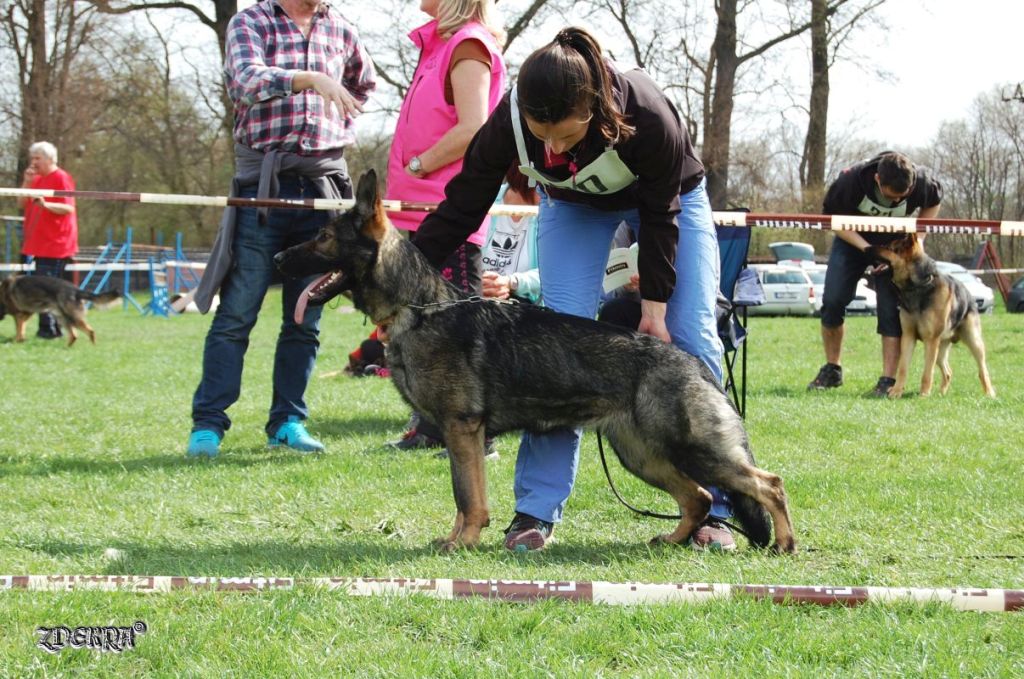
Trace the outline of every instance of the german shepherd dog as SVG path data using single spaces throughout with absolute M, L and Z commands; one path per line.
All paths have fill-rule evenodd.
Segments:
M 892 268 L 894 284 L 899 294 L 902 335 L 900 358 L 895 384 L 889 391 L 888 398 L 897 399 L 903 395 L 907 382 L 910 363 L 917 340 L 922 341 L 925 347 L 924 371 L 921 379 L 920 396 L 930 396 L 932 388 L 934 368 L 938 362 L 942 377 L 939 393 L 946 395 L 953 375 L 948 360 L 950 345 L 961 339 L 971 352 L 977 362 L 981 384 L 985 395 L 994 398 L 996 394 L 989 376 L 981 330 L 980 316 L 975 303 L 969 292 L 961 282 L 938 270 L 934 261 L 926 255 L 916 235 L 912 233 L 885 246 L 874 246 L 875 253 L 886 260 Z
M 113 302 L 121 297 L 120 291 L 112 291 L 96 294 L 78 288 L 66 280 L 45 276 L 29 276 L 19 275 L 0 280 L 0 320 L 8 313 L 14 317 L 16 329 L 15 342 L 25 341 L 25 326 L 34 313 L 49 311 L 57 315 L 68 330 L 68 347 L 77 340 L 76 327 L 87 334 L 91 342 L 95 345 L 95 331 L 85 320 L 85 301 L 103 304 Z
M 390 224 L 381 205 L 374 171 L 359 179 L 355 207 L 327 224 L 315 239 L 278 253 L 274 259 L 283 274 L 297 277 L 325 273 L 305 290 L 295 312 L 300 318 L 307 304 L 320 305 L 342 292 L 349 293 L 356 307 L 388 332 L 387 358 L 396 388 L 411 406 L 441 428 L 448 449 L 457 511 L 453 530 L 436 544 L 445 551 L 478 545 L 481 529 L 489 524 L 483 453 L 485 435 L 513 430 L 546 431 L 562 427 L 601 426 L 622 464 L 633 474 L 673 496 L 683 517 L 674 531 L 651 541 L 682 544 L 707 515 L 712 500 L 707 485 L 716 485 L 730 492 L 737 518 L 756 547 L 768 547 L 774 519 L 776 552 L 796 552 L 796 543 L 781 478 L 756 467 L 741 419 L 709 370 L 699 359 L 655 338 L 602 323 L 526 305 L 468 297 L 441 278 L 419 251 Z

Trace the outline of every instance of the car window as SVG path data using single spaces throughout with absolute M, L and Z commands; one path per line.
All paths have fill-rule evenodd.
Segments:
M 809 271 L 807 273 L 813 283 L 817 285 L 824 284 L 826 273 L 825 271 Z
M 784 272 L 781 274 L 782 278 L 781 282 L 789 284 L 806 284 L 807 282 L 806 277 L 800 272 L 793 271 L 789 272 Z
M 785 282 L 783 278 L 783 274 L 774 272 L 766 272 L 764 277 L 765 283 L 770 284 L 780 284 Z
M 806 260 L 813 261 L 814 257 L 814 251 L 813 246 L 805 243 L 776 243 L 768 245 L 778 260 Z

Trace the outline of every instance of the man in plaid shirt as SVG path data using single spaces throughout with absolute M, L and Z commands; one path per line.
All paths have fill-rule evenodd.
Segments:
M 288 199 L 352 197 L 352 186 L 343 155 L 344 147 L 354 142 L 353 122 L 376 85 L 373 66 L 355 31 L 326 0 L 264 0 L 234 15 L 228 26 L 225 72 L 229 94 L 235 106 L 234 132 L 236 164 L 232 196 Z M 324 211 L 229 207 L 225 211 L 209 262 L 194 298 L 200 309 L 207 312 L 218 289 L 221 298 L 205 342 L 202 379 L 194 395 L 192 410 L 193 425 L 187 448 L 188 456 L 215 457 L 231 423 L 225 411 L 239 398 L 243 360 L 265 293 L 276 275 L 272 256 L 293 244 L 311 239 L 332 215 Z M 273 395 L 267 424 L 268 444 L 306 452 L 321 452 L 324 446 L 309 434 L 303 423 L 309 413 L 303 397 L 318 353 L 320 307 L 308 309 L 301 325 L 293 320 L 294 307 L 310 279 L 283 281 L 283 320 L 277 343 L 273 373 Z

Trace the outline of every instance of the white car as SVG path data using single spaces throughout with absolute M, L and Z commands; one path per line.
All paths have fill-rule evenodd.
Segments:
M 813 284 L 806 271 L 798 267 L 769 264 L 754 264 L 748 267 L 756 272 L 761 283 L 765 294 L 765 303 L 759 306 L 748 307 L 748 313 L 754 315 L 796 315 L 809 316 L 813 314 L 815 305 Z
M 936 265 L 939 271 L 946 274 L 963 283 L 975 301 L 979 312 L 984 313 L 991 312 L 994 307 L 994 292 L 991 288 L 984 284 L 982 280 L 962 266 L 951 262 L 936 261 Z
M 876 293 L 868 287 L 868 281 L 862 277 L 858 282 L 853 300 L 846 307 L 847 313 L 877 315 L 877 300 Z M 803 267 L 812 281 L 814 288 L 815 316 L 820 316 L 824 292 L 824 286 L 827 269 L 827 265 L 814 265 Z

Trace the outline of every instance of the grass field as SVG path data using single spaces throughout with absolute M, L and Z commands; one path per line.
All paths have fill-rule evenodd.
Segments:
M 0 333 L 0 574 L 91 574 L 423 577 L 1024 588 L 1024 485 L 1020 476 L 1024 430 L 1024 316 L 997 313 L 983 319 L 997 401 L 982 398 L 971 357 L 961 346 L 953 350 L 954 383 L 948 397 L 917 398 L 922 351 L 918 350 L 911 396 L 895 403 L 861 399 L 878 377 L 879 347 L 872 318 L 849 319 L 844 389 L 813 395 L 803 389 L 822 362 L 817 320 L 757 318 L 751 324 L 748 424 L 759 463 L 784 477 L 802 553 L 776 558 L 745 547 L 730 555 L 696 553 L 682 548 L 648 548 L 645 541 L 671 524 L 634 517 L 614 500 L 603 477 L 591 434 L 585 438 L 578 481 L 556 543 L 542 553 L 519 555 L 501 549 L 501 530 L 511 517 L 515 436 L 500 438 L 501 459 L 487 465 L 493 523 L 478 551 L 448 555 L 433 553 L 427 543 L 448 530 L 454 512 L 447 464 L 428 452 L 396 453 L 382 444 L 399 434 L 408 414 L 388 380 L 319 377 L 342 367 L 347 353 L 368 331 L 360 315 L 343 306 L 325 313 L 319 367 L 309 390 L 310 430 L 327 444 L 328 454 L 308 457 L 266 449 L 263 428 L 270 396 L 270 365 L 281 302 L 272 291 L 251 342 L 240 399 L 221 456 L 212 462 L 186 461 L 184 450 L 208 317 L 143 318 L 134 311 L 92 311 L 99 344 L 11 343 L 13 323 L 5 318 Z M 253 595 L 180 592 L 169 594 L 0 592 L 0 676 L 311 676 L 533 677 L 548 676 L 1024 676 L 1024 615 L 962 613 L 943 606 L 871 605 L 851 609 L 781 606 L 751 600 L 628 608 L 549 601 L 533 605 L 350 597 L 313 588 Z M 149 626 L 135 648 L 120 655 L 70 649 L 53 656 L 37 648 L 37 626 L 129 625 L 139 619 Z M 672 512 L 668 498 L 634 480 L 613 463 L 617 485 L 635 504 Z M 103 556 L 110 547 L 122 551 L 120 560 Z

